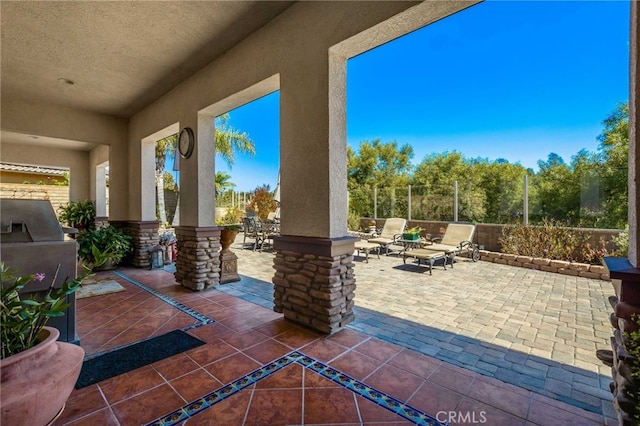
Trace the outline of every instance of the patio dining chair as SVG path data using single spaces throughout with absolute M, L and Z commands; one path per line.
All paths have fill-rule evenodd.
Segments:
M 388 218 L 385 222 L 382 230 L 379 236 L 368 240 L 369 243 L 374 243 L 379 244 L 381 248 L 383 247 L 385 248 L 385 252 L 388 256 L 389 249 L 389 245 L 393 244 L 401 237 L 406 225 L 406 219 L 400 218 Z
M 279 234 L 279 223 L 270 221 L 264 221 L 259 223 L 260 229 L 259 234 L 260 232 L 259 247 L 261 253 L 264 247 L 265 243 L 272 247 L 273 247 L 273 237 Z
M 254 215 L 249 217 L 243 217 L 243 243 L 242 248 L 245 248 L 247 238 L 253 239 L 253 250 L 255 250 L 261 242 L 261 238 L 260 227 L 256 217 Z

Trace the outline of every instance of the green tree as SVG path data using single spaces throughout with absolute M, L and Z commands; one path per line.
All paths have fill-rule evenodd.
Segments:
M 479 220 L 484 216 L 484 202 L 481 195 L 473 189 L 477 186 L 474 181 L 477 177 L 473 172 L 473 163 L 459 152 L 452 152 L 436 153 L 426 156 L 422 162 L 418 164 L 413 175 L 412 185 L 417 187 L 412 189 L 416 195 L 412 195 L 412 217 L 430 220 L 453 220 L 454 216 L 453 210 L 454 184 L 457 180 L 460 186 L 459 191 L 462 195 L 463 204 L 460 209 L 465 211 L 466 216 Z
M 502 158 L 492 162 L 485 160 L 476 160 L 472 167 L 472 173 L 476 176 L 476 187 L 474 191 L 480 199 L 484 201 L 483 209 L 477 213 L 484 213 L 483 222 L 488 223 L 522 223 L 524 189 L 523 188 L 524 176 L 530 172 L 519 164 L 512 164 Z
M 165 171 L 163 176 L 164 188 L 170 190 L 174 191 L 178 188 L 176 188 L 176 183 L 173 175 L 169 172 Z
M 572 171 L 569 165 L 560 156 L 555 153 L 550 153 L 546 161 L 540 160 L 538 162 L 539 172 L 536 180 L 538 196 L 538 200 L 535 204 L 535 212 L 536 222 L 546 217 L 557 220 L 566 220 L 571 223 L 577 219 L 579 210 L 579 185 L 574 185 Z
M 222 194 L 227 190 L 231 188 L 237 186 L 232 182 L 230 181 L 231 177 L 230 175 L 224 172 L 216 172 L 215 179 L 215 190 L 216 198 Z
M 216 118 L 215 123 L 216 128 L 215 143 L 216 152 L 231 168 L 235 161 L 235 153 L 247 154 L 252 156 L 255 155 L 255 144 L 246 132 L 242 132 L 229 125 L 230 117 L 228 112 Z
M 177 146 L 177 134 L 173 134 L 156 142 L 155 149 L 155 175 L 156 197 L 156 203 L 158 219 L 163 227 L 167 221 L 164 194 L 164 180 L 165 168 L 167 157 L 174 158 Z
M 603 186 L 603 193 L 607 195 L 603 202 L 604 216 L 603 226 L 622 229 L 628 222 L 628 163 L 629 141 L 629 106 L 626 102 L 618 105 L 616 109 L 603 121 L 604 129 L 598 139 L 600 143 L 597 156 L 599 160 Z
M 351 147 L 347 147 L 348 161 L 348 186 L 350 201 L 350 210 L 360 216 L 373 216 L 373 196 L 374 188 L 379 188 L 379 207 L 382 212 L 381 216 L 402 215 L 402 212 L 394 211 L 394 192 L 390 188 L 406 188 L 410 180 L 410 174 L 412 167 L 410 162 L 413 155 L 413 148 L 406 144 L 400 147 L 396 141 L 384 143 L 377 139 L 371 142 L 363 141 L 356 152 Z

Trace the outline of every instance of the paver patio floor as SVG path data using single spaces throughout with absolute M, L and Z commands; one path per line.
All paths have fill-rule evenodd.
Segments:
M 475 263 L 459 257 L 453 268 L 436 267 L 430 276 L 426 267 L 409 263 L 405 264 L 392 253 L 388 256 L 370 256 L 368 264 L 363 257 L 355 257 L 356 294 L 355 321 L 347 327 L 461 367 L 609 417 L 614 417 L 609 388 L 610 370 L 595 357 L 595 349 L 608 349 L 611 332 L 608 317 L 611 310 L 606 298 L 614 292 L 610 282 L 482 262 Z M 231 248 L 237 255 L 241 281 L 220 286 L 220 290 L 271 308 L 273 293 L 273 253 L 242 249 L 242 234 Z

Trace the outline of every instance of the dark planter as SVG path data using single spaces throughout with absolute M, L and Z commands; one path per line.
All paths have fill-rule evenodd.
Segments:
M 419 233 L 403 233 L 401 237 L 405 240 L 418 240 L 419 238 Z

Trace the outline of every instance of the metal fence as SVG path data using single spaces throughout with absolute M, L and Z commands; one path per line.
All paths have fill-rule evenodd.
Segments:
M 468 221 L 480 223 L 512 224 L 516 223 L 529 224 L 530 220 L 539 221 L 547 215 L 538 204 L 530 207 L 530 191 L 529 176 L 524 176 L 521 182 L 503 188 L 499 191 L 485 191 L 480 188 L 474 187 L 472 183 L 455 181 L 452 185 L 415 186 L 378 188 L 367 190 L 358 189 L 349 193 L 350 212 L 361 217 L 381 218 L 402 217 L 409 220 L 452 221 Z M 597 179 L 590 178 L 588 182 L 582 182 L 580 197 L 580 211 L 575 213 L 587 222 L 598 216 L 604 214 L 600 206 L 601 196 Z

